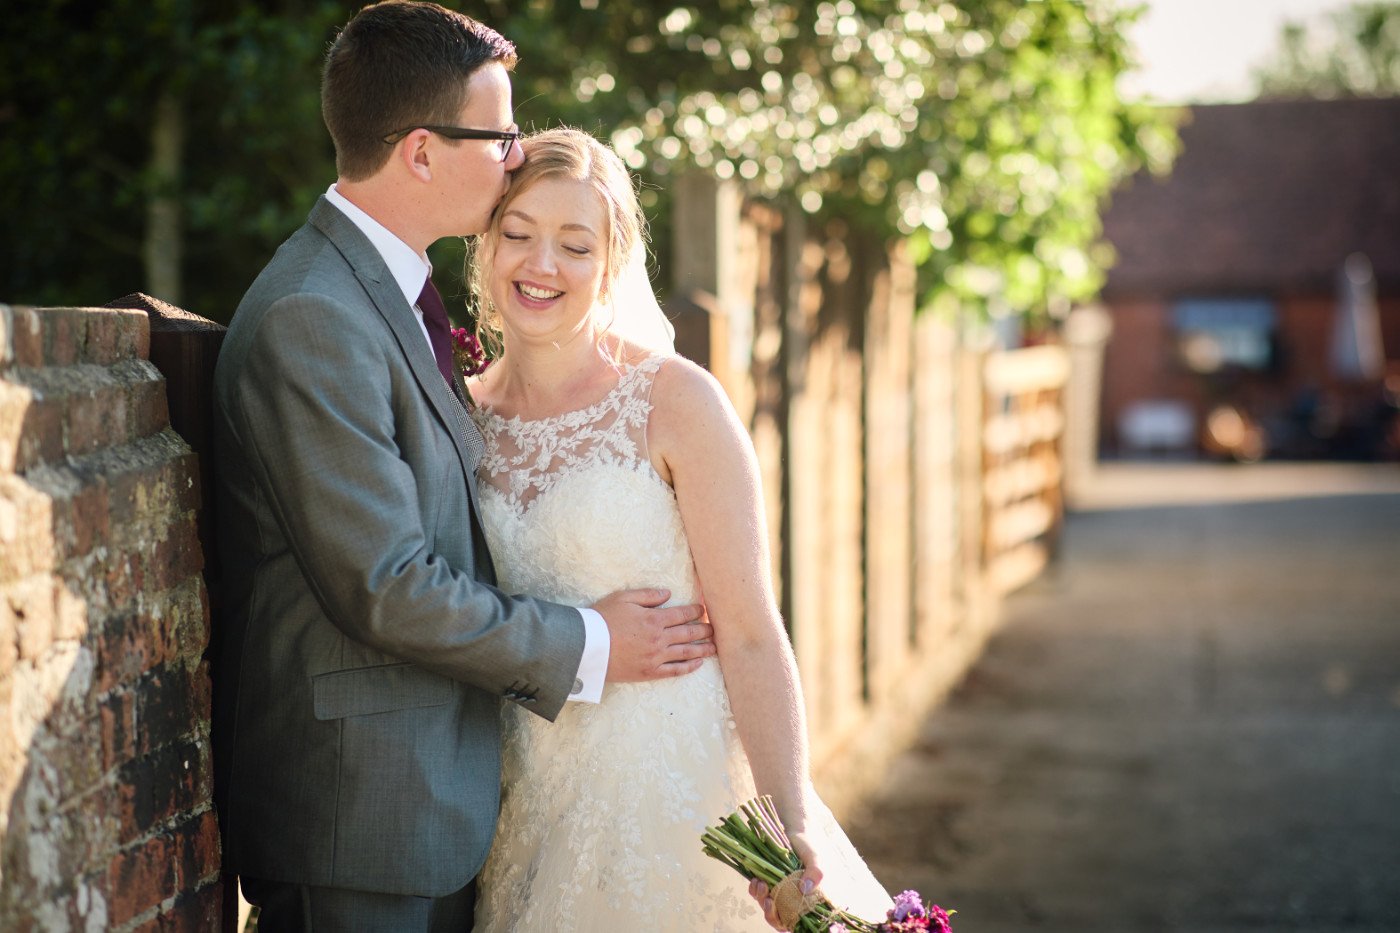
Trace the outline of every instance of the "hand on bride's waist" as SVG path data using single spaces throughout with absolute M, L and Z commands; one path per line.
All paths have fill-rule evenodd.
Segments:
M 706 619 L 704 606 L 696 604 L 667 607 L 663 605 L 671 596 L 666 589 L 638 589 L 614 592 L 591 606 L 603 617 L 608 626 L 610 643 L 606 680 L 611 683 L 650 681 L 683 675 L 695 671 L 705 659 L 716 654 L 712 628 Z

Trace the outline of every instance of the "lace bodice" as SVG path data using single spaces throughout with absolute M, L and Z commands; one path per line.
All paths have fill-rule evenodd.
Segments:
M 475 415 L 487 444 L 479 469 L 484 526 L 503 589 L 583 607 L 618 589 L 657 586 L 671 589 L 673 605 L 695 600 L 698 589 L 673 492 L 652 467 L 647 453 L 646 434 L 653 379 L 666 358 L 653 355 L 623 371 L 615 387 L 601 400 L 582 409 L 543 419 L 503 418 L 484 406 Z
M 512 511 L 523 512 L 538 497 L 553 488 L 559 480 L 594 464 L 621 465 L 633 470 L 649 464 L 646 451 L 646 429 L 650 408 L 650 387 L 664 357 L 651 356 L 622 372 L 614 388 L 602 399 L 586 407 L 548 418 L 527 420 L 500 417 L 488 407 L 478 408 L 476 417 L 484 435 L 492 439 L 480 468 L 481 479 L 503 494 Z
M 606 685 L 600 704 L 567 703 L 553 724 L 510 704 L 503 709 L 502 804 L 495 843 L 481 877 L 475 929 L 481 933 L 683 931 L 687 933 L 763 933 L 769 929 L 736 872 L 701 854 L 700 832 L 755 793 L 749 767 L 742 749 L 718 662 L 711 658 L 695 674 L 644 684 Z M 540 420 L 507 419 L 484 407 L 473 413 L 487 444 L 479 469 L 483 524 L 502 588 L 578 607 L 620 589 L 649 586 L 669 587 L 673 603 L 695 602 L 700 592 L 674 493 L 650 464 L 646 440 L 653 380 L 667 358 L 654 355 L 627 369 L 604 399 L 576 411 Z

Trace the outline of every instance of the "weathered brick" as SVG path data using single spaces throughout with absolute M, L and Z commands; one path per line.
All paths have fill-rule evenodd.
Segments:
M 0 474 L 0 584 L 54 568 L 57 562 L 57 551 L 52 528 L 52 503 L 49 497 L 22 478 Z
M 145 575 L 151 590 L 161 591 L 177 585 L 203 569 L 203 554 L 199 542 L 197 524 L 193 513 L 187 513 L 186 517 L 167 526 L 166 535 L 155 542 L 146 559 Z
M 25 418 L 32 400 L 32 394 L 28 388 L 0 375 L 0 471 L 13 472 L 21 470 L 19 452 L 25 436 L 24 428 Z
M 91 730 L 91 717 L 69 719 L 65 714 L 63 723 L 50 722 L 49 726 L 56 726 L 50 741 L 45 742 L 44 754 L 56 777 L 55 791 L 61 806 L 78 797 L 86 795 L 98 787 L 106 770 L 103 766 L 103 751 L 100 741 L 95 741 Z M 78 837 L 87 835 L 86 828 L 76 827 Z
M 104 583 L 109 611 L 116 613 L 125 613 L 133 606 L 138 595 L 144 591 L 144 573 L 140 556 L 115 549 L 109 556 L 104 565 Z
M 12 335 L 13 327 L 13 313 L 9 305 L 0 302 L 0 368 L 12 365 L 13 355 Z
M 200 663 L 209 640 L 207 599 L 202 578 L 197 575 L 191 575 L 159 597 L 159 608 L 163 624 L 161 633 L 167 641 L 162 650 L 166 657 L 183 662 L 187 666 L 194 666 Z
M 98 679 L 105 690 L 119 684 L 136 687 L 161 666 L 171 661 L 178 652 L 176 627 L 184 622 L 182 612 L 169 612 L 166 596 L 143 599 L 139 610 L 128 606 L 103 624 L 100 635 L 96 641 L 100 660 Z
M 110 453 L 113 470 L 108 474 L 111 521 L 114 525 L 134 525 L 148 519 L 162 519 L 164 515 L 152 514 L 152 507 L 168 494 L 169 460 L 164 457 L 155 458 L 153 451 L 124 449 Z
M 145 312 L 122 309 L 95 309 L 85 309 L 85 336 L 82 357 L 87 362 L 105 365 L 119 361 L 146 357 L 149 322 Z
M 137 726 L 137 754 L 146 755 L 158 746 L 178 737 L 194 735 L 208 720 L 208 708 L 199 706 L 205 693 L 200 680 L 208 679 L 203 672 L 166 664 L 158 667 L 143 677 L 133 689 L 136 704 L 135 719 Z
M 214 878 L 200 887 L 182 892 L 168 910 L 160 916 L 161 933 L 205 933 L 221 928 L 224 888 L 222 879 Z
M 182 812 L 192 810 L 208 799 L 208 793 L 201 778 L 205 757 L 201 742 L 190 740 L 178 740 L 135 758 L 120 767 L 118 776 L 122 797 L 121 806 L 121 839 L 126 842 L 143 836 L 153 827 L 168 820 Z
M 135 689 L 139 684 L 141 678 L 166 660 L 167 639 L 161 622 L 147 614 L 128 611 L 107 619 L 101 627 L 93 641 L 96 654 L 96 688 L 101 694 L 125 686 Z
M 22 473 L 41 463 L 59 461 L 63 455 L 63 398 L 50 398 L 35 390 L 28 381 L 12 373 L 9 378 L 0 378 L 0 471 Z
M 104 771 L 109 771 L 124 762 L 132 760 L 136 755 L 135 702 L 131 692 L 124 690 L 110 692 L 98 705 L 98 726 Z
M 130 383 L 126 389 L 126 422 L 129 434 L 124 440 L 148 436 L 158 433 L 169 425 L 169 412 L 165 381 L 152 379 Z
M 84 641 L 88 632 L 88 603 L 83 594 L 75 591 L 75 587 L 85 581 L 77 580 L 66 580 L 55 589 L 54 639 L 61 641 Z
M 5 602 L 4 614 L 7 622 L 13 626 L 17 639 L 19 658 L 34 660 L 40 658 L 53 642 L 56 608 L 56 582 L 50 575 L 37 574 L 7 585 L 0 593 L 0 599 Z
M 6 600 L 0 596 L 0 681 L 4 681 L 9 678 L 19 657 L 17 632 Z
M 182 888 L 190 888 L 219 872 L 221 855 L 220 839 L 216 813 L 211 807 L 201 814 L 180 825 L 176 831 L 180 840 L 178 851 L 180 855 L 180 879 Z
M 196 889 L 181 892 L 175 899 L 173 904 L 162 912 L 133 928 L 129 933 L 205 933 L 220 929 L 223 892 L 222 882 L 216 879 Z
M 14 366 L 36 368 L 44 365 L 44 333 L 40 314 L 36 309 L 22 306 L 11 306 L 11 320 L 10 343 L 13 351 L 11 359 Z
M 222 905 L 217 828 L 209 803 L 212 794 L 208 666 L 201 660 L 210 633 L 196 526 L 200 499 L 197 459 L 170 427 L 165 383 L 149 360 L 150 334 L 145 312 L 81 309 L 13 309 L 0 305 L 0 707 L 51 709 L 28 744 L 29 767 L 51 776 L 43 836 L 56 846 L 62 883 L 37 887 L 22 871 L 9 871 L 30 858 L 16 835 L 5 839 L 6 896 L 0 899 L 0 928 L 16 929 L 14 904 L 44 919 L 41 928 L 87 927 L 92 904 L 107 903 L 106 927 L 129 930 L 138 917 L 153 930 L 216 930 Z M 45 697 L 12 698 L 17 666 L 33 663 Z M 44 664 L 60 643 L 69 651 L 61 664 Z
M 74 484 L 68 495 L 53 502 L 54 537 L 61 550 L 60 560 L 64 560 L 82 556 L 91 552 L 94 546 L 105 542 L 110 535 L 108 490 L 105 480 L 99 475 L 81 475 L 73 474 Z
M 115 434 L 120 435 L 125 431 L 126 406 L 122 391 L 117 386 L 104 385 L 90 387 L 85 391 L 73 393 L 66 398 L 64 450 L 69 456 L 80 457 L 112 445 Z
M 98 872 L 91 872 L 76 881 L 74 895 L 68 899 L 67 929 L 75 931 L 110 928 L 104 921 L 107 914 L 106 898 L 103 889 L 105 882 L 105 874 Z
M 40 310 L 41 324 L 43 330 L 44 364 L 51 366 L 66 366 L 78 362 L 78 344 L 79 336 L 85 329 L 82 324 L 82 314 L 80 309 L 68 308 L 55 308 Z
M 173 460 L 171 467 L 173 491 L 175 495 L 174 505 L 179 511 L 199 511 L 203 505 L 200 464 L 198 455 L 191 450 Z
M 149 909 L 159 906 L 165 898 L 178 889 L 179 867 L 178 849 L 174 834 L 163 832 L 122 850 L 111 859 L 107 873 L 108 921 L 110 926 L 117 927 L 126 923 Z

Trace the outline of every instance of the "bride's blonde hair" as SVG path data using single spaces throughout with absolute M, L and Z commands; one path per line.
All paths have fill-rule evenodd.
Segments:
M 632 177 L 618 155 L 611 148 L 588 133 L 572 128 L 562 127 L 539 132 L 520 139 L 526 161 L 514 171 L 506 193 L 494 211 L 488 231 L 480 237 L 468 258 L 468 280 L 474 302 L 477 338 L 492 357 L 501 355 L 503 336 L 501 318 L 490 293 L 489 280 L 496 246 L 499 242 L 502 217 L 513 201 L 537 182 L 549 179 L 568 179 L 588 183 L 602 200 L 608 225 L 604 274 L 599 303 L 612 292 L 633 250 L 646 239 L 646 228 Z M 598 322 L 598 333 L 604 332 L 610 322 Z

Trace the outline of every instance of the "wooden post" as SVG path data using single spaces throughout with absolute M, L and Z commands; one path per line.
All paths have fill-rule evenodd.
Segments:
M 673 302 L 668 302 L 667 313 L 675 318 L 678 351 L 707 367 L 717 377 L 747 420 L 751 390 L 747 380 L 752 349 L 753 299 L 751 288 L 746 295 L 738 272 L 742 196 L 736 184 L 701 173 L 690 173 L 677 180 L 674 191 Z M 697 327 L 692 318 L 702 313 L 708 327 Z

